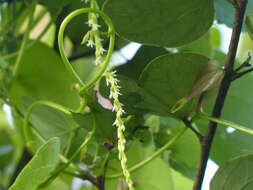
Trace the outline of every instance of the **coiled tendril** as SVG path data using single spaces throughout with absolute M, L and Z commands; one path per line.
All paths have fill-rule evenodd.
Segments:
M 61 56 L 64 64 L 67 70 L 73 78 L 80 86 L 80 94 L 81 94 L 86 90 L 92 87 L 95 83 L 101 79 L 108 66 L 110 62 L 114 47 L 115 39 L 115 33 L 113 25 L 111 19 L 105 14 L 101 11 L 96 9 L 90 8 L 81 8 L 71 13 L 65 18 L 60 27 L 58 38 L 58 43 Z M 101 16 L 101 17 L 105 22 L 108 26 L 108 31 L 107 33 L 110 39 L 108 51 L 103 65 L 98 73 L 89 83 L 85 84 L 73 68 L 66 55 L 64 51 L 63 41 L 64 39 L 64 32 L 66 28 L 66 27 L 72 19 L 81 14 L 85 14 L 86 13 L 95 13 Z

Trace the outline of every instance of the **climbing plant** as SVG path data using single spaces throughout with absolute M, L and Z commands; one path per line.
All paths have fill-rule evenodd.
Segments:
M 0 190 L 49 190 L 54 189 L 75 190 L 201 190 L 209 186 L 211 190 L 251 190 L 253 186 L 253 118 L 253 98 L 251 55 L 253 35 L 253 2 L 244 0 L 83 0 L 0 0 L 0 186 Z M 215 169 L 206 165 L 212 161 L 219 167 L 210 182 L 204 182 L 204 177 Z M 223 40 L 230 36 L 230 41 Z M 229 48 L 223 48 L 227 43 Z

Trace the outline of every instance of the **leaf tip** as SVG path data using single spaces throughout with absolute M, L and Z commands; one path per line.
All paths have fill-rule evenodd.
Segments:
M 183 98 L 181 99 L 175 103 L 171 109 L 171 113 L 174 113 L 181 109 L 187 102 L 186 98 Z

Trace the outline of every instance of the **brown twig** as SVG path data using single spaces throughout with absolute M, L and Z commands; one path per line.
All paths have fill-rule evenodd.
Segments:
M 201 144 L 203 139 L 203 138 L 202 134 L 193 127 L 191 121 L 190 121 L 187 119 L 182 119 L 182 120 L 186 127 L 190 129 L 197 137 L 199 140 Z
M 67 171 L 62 172 L 65 173 L 65 174 L 79 178 L 83 180 L 87 180 L 93 184 L 94 186 L 98 186 L 98 182 L 97 178 L 90 174 L 90 172 L 86 172 L 82 174 L 78 174 Z
M 253 68 L 250 68 L 250 69 L 243 71 L 239 73 L 236 73 L 231 79 L 231 81 L 233 81 L 247 74 L 248 73 L 252 72 L 253 70 Z
M 252 57 L 250 53 L 248 53 L 248 57 L 239 67 L 234 70 L 234 72 L 238 72 L 242 70 L 243 68 L 250 67 L 251 66 L 250 62 Z
M 220 118 L 221 114 L 223 108 L 227 93 L 231 84 L 231 77 L 234 73 L 233 68 L 234 70 L 234 64 L 238 46 L 240 36 L 242 28 L 244 17 L 245 12 L 248 0 L 242 0 L 237 2 L 235 19 L 234 24 L 233 30 L 230 43 L 226 61 L 225 66 L 225 75 L 221 83 L 212 114 L 212 117 Z M 201 144 L 201 154 L 199 166 L 195 180 L 193 190 L 201 190 L 202 185 L 209 155 L 214 136 L 215 136 L 217 125 L 217 123 L 211 122 L 210 121 L 208 128 L 206 135 L 205 135 Z
M 105 178 L 103 176 L 99 176 L 97 177 L 93 176 L 90 172 L 86 172 L 81 174 L 71 173 L 73 172 L 64 171 L 65 174 L 79 178 L 83 180 L 88 180 L 90 182 L 100 190 L 105 190 Z

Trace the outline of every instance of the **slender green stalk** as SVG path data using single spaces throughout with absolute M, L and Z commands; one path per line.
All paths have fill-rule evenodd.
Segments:
M 82 113 L 87 105 L 87 103 L 86 98 L 81 98 L 81 101 L 79 106 L 75 112 L 78 113 Z
M 21 46 L 19 51 L 18 56 L 16 60 L 13 73 L 13 77 L 16 77 L 18 71 L 21 63 L 22 59 L 25 49 L 26 46 L 28 41 L 29 35 L 31 31 L 33 20 L 34 12 L 35 12 L 36 0 L 33 0 L 32 3 L 30 13 L 28 24 L 27 28 L 22 41 Z
M 253 130 L 247 128 L 243 126 L 230 122 L 231 121 L 222 120 L 218 118 L 211 117 L 203 113 L 198 113 L 196 117 L 202 119 L 208 120 L 224 126 L 231 127 L 237 130 L 248 134 L 253 135 Z
M 101 11 L 96 9 L 88 8 L 83 8 L 72 12 L 65 18 L 60 27 L 58 38 L 58 43 L 61 56 L 64 64 L 66 68 L 75 81 L 79 84 L 81 88 L 80 90 L 80 94 L 82 94 L 88 89 L 94 85 L 98 80 L 100 80 L 110 62 L 114 47 L 115 39 L 115 33 L 113 25 L 111 19 L 105 14 Z M 96 76 L 87 84 L 84 83 L 78 75 L 73 68 L 66 55 L 64 51 L 63 41 L 64 39 L 64 32 L 66 28 L 66 27 L 72 19 L 81 14 L 85 14 L 86 13 L 95 13 L 100 15 L 104 20 L 108 26 L 108 34 L 110 38 L 110 42 L 108 52 L 106 56 L 105 62 Z
M 131 173 L 143 167 L 152 161 L 160 155 L 165 151 L 171 148 L 184 133 L 185 133 L 187 129 L 186 127 L 180 131 L 177 135 L 161 148 L 154 153 L 150 156 L 144 160 L 128 169 Z M 111 176 L 106 176 L 107 179 L 111 179 L 118 178 L 123 176 L 123 173 L 117 173 L 119 174 L 109 175 Z
M 65 164 L 61 166 L 54 172 L 53 173 L 41 186 L 46 186 L 48 185 L 62 172 L 75 160 L 80 153 L 81 152 L 85 154 L 87 151 L 87 146 L 89 142 L 90 142 L 95 133 L 96 127 L 96 123 L 94 115 L 93 116 L 93 127 L 92 131 L 88 132 L 88 133 L 84 141 L 73 154 L 70 158 Z

